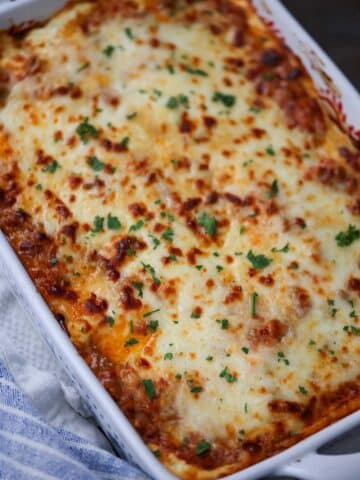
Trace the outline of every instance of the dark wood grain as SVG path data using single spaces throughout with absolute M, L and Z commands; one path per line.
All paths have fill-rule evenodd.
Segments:
M 360 0 L 282 0 L 282 2 L 299 21 L 302 25 L 319 44 L 329 55 L 358 90 L 360 90 Z

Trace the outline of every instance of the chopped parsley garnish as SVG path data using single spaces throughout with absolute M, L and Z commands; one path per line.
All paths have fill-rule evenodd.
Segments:
M 223 378 L 229 383 L 233 383 L 237 381 L 237 377 L 229 372 L 227 365 L 220 373 L 219 377 L 222 378 Z
M 86 62 L 80 66 L 77 71 L 79 73 L 84 70 L 88 68 L 90 66 L 90 62 Z
M 193 68 L 191 66 L 187 66 L 186 68 L 186 72 L 191 73 L 189 74 L 196 75 L 206 77 L 208 76 L 208 73 L 201 69 Z
M 119 144 L 120 146 L 123 150 L 127 150 L 128 148 L 129 143 L 130 139 L 128 136 L 124 136 L 126 137 L 123 137 Z
M 113 326 L 115 322 L 115 320 L 113 316 L 107 316 L 109 315 L 105 316 L 105 320 L 109 326 Z
M 278 253 L 282 252 L 283 253 L 287 253 L 289 250 L 289 243 L 287 243 L 284 247 L 280 248 L 273 247 L 271 250 L 271 252 L 275 252 Z
M 330 311 L 331 315 L 333 318 L 335 317 L 338 310 L 338 309 L 334 307 L 335 303 L 336 302 L 332 299 L 328 299 L 327 302 L 328 306 L 330 307 Z
M 125 117 L 129 120 L 132 120 L 133 119 L 137 116 L 137 112 L 133 112 L 129 114 Z
M 53 266 L 55 266 L 58 262 L 58 260 L 55 256 L 53 259 L 52 257 L 49 261 L 49 263 Z
M 144 314 L 143 315 L 144 318 L 151 316 L 151 315 L 160 311 L 160 309 L 155 309 L 153 310 L 148 312 Z
M 250 300 L 250 314 L 252 318 L 254 318 L 256 314 L 256 301 L 258 296 L 257 292 L 253 292 L 251 295 Z
M 153 453 L 153 455 L 158 458 L 160 458 L 161 453 L 160 450 L 155 450 L 151 452 Z
M 191 314 L 191 318 L 197 319 L 201 317 L 201 313 L 200 313 L 197 311 L 193 311 Z
M 355 227 L 355 226 L 350 224 L 347 231 L 342 231 L 337 234 L 335 238 L 336 242 L 339 247 L 345 247 L 351 245 L 352 243 L 360 238 L 360 230 Z
M 155 200 L 154 203 L 154 204 L 159 205 L 161 203 L 161 199 L 159 198 Z
M 286 358 L 285 353 L 280 351 L 281 352 L 277 352 L 277 357 L 278 363 L 282 362 L 287 366 L 291 365 L 290 364 L 289 360 Z
M 108 214 L 107 219 L 107 225 L 108 229 L 113 230 L 117 230 L 121 228 L 121 223 L 118 218 L 119 217 L 113 216 L 110 214 Z
M 308 393 L 307 389 L 303 386 L 299 385 L 299 392 L 304 395 L 306 395 Z
M 240 235 L 244 234 L 246 231 L 246 227 L 245 226 L 241 226 L 239 231 Z
M 160 285 L 160 279 L 156 277 L 155 270 L 150 264 L 146 264 L 142 262 L 141 262 L 144 269 L 145 270 L 149 272 L 151 277 L 153 281 L 156 285 Z
M 256 114 L 260 113 L 262 109 L 258 107 L 253 106 L 251 107 L 250 107 L 249 111 L 255 114 Z
M 86 117 L 83 122 L 80 123 L 77 128 L 76 131 L 81 140 L 84 144 L 87 144 L 91 138 L 97 138 L 99 134 L 98 130 L 92 125 L 89 122 L 89 121 L 88 117 Z
M 242 350 L 245 354 L 248 354 L 250 350 L 248 347 L 242 347 L 241 351 Z
M 317 344 L 316 343 L 315 341 L 311 339 L 312 340 L 309 340 L 308 344 L 309 346 L 313 346 Z
M 213 356 L 209 356 L 207 357 L 206 358 L 207 361 L 212 361 L 214 357 Z
M 172 360 L 173 358 L 173 353 L 169 352 L 167 352 L 166 354 L 165 352 L 164 359 L 165 360 Z
M 131 338 L 127 340 L 124 344 L 125 347 L 131 346 L 139 343 L 137 339 L 135 338 Z
M 225 94 L 220 92 L 215 92 L 212 98 L 212 101 L 217 102 L 222 102 L 224 106 L 229 107 L 231 107 L 235 105 L 236 101 L 236 97 L 232 95 Z
M 218 319 L 215 321 L 221 325 L 221 329 L 225 329 L 224 330 L 229 328 L 229 323 L 228 319 Z
M 266 193 L 267 198 L 270 198 L 268 199 L 275 197 L 279 192 L 278 182 L 277 180 L 273 180 L 272 184 L 271 184 L 270 188 Z
M 263 269 L 270 265 L 272 261 L 271 259 L 262 254 L 256 255 L 251 250 L 247 253 L 246 257 L 256 270 L 257 269 Z
M 204 265 L 199 265 L 201 264 L 197 265 L 196 264 L 195 268 L 200 271 L 202 270 L 203 266 Z
M 144 226 L 144 221 L 142 220 L 140 220 L 138 221 L 134 224 L 130 226 L 129 231 L 130 232 L 138 231 L 139 230 Z
M 220 256 L 219 252 L 215 251 L 214 253 L 213 251 L 213 256 L 215 257 L 219 257 Z
M 360 330 L 356 327 L 352 325 L 347 325 L 343 327 L 343 330 L 349 333 L 350 333 L 355 336 L 359 336 L 360 334 Z
M 41 183 L 39 183 L 35 185 L 35 189 L 41 191 L 42 189 L 43 188 Z
M 204 389 L 200 386 L 191 386 L 190 391 L 192 393 L 201 393 L 203 390 Z
M 60 168 L 59 162 L 58 164 L 57 160 L 52 160 L 47 166 L 42 169 L 43 172 L 45 172 L 53 174 Z
M 174 233 L 173 229 L 169 228 L 162 233 L 161 238 L 167 241 L 172 242 L 173 242 L 173 239 Z
M 153 243 L 153 250 L 156 250 L 160 244 L 161 243 L 159 239 L 158 239 L 154 236 L 150 234 L 149 235 L 149 236 L 151 239 Z
M 147 327 L 153 332 L 154 332 L 158 329 L 159 323 L 157 320 L 151 320 L 147 323 Z
M 175 109 L 182 105 L 184 106 L 188 106 L 188 101 L 189 103 L 188 97 L 185 95 L 181 94 L 177 96 L 178 97 L 173 96 L 169 98 L 166 104 L 166 107 L 170 109 Z
M 86 161 L 87 164 L 95 171 L 101 171 L 104 169 L 105 165 L 104 163 L 99 160 L 96 156 L 90 156 Z
M 150 399 L 154 398 L 156 394 L 155 388 L 152 380 L 150 379 L 145 379 L 141 381 L 144 387 L 145 391 L 147 395 Z
M 202 226 L 207 234 L 208 235 L 212 237 L 215 236 L 217 229 L 217 222 L 215 217 L 208 216 L 205 212 L 198 217 L 197 221 L 198 225 Z
M 107 57 L 110 58 L 113 54 L 115 50 L 115 47 L 112 45 L 108 45 L 103 51 L 102 53 Z
M 100 232 L 104 230 L 104 217 L 98 216 L 98 215 L 94 217 L 92 232 L 95 233 L 96 233 Z
M 195 453 L 200 456 L 206 453 L 211 450 L 211 445 L 206 440 L 202 440 L 198 442 L 195 449 Z
M 143 283 L 141 282 L 134 281 L 133 280 L 132 285 L 136 290 L 139 297 L 142 298 L 143 296 Z
M 273 156 L 275 155 L 275 152 L 272 146 L 270 145 L 266 147 L 265 151 L 268 155 Z
M 169 64 L 168 65 L 167 63 L 166 68 L 171 75 L 173 75 L 175 72 L 173 65 Z
M 219 272 L 223 271 L 224 267 L 220 265 L 216 265 L 216 268 L 217 272 L 221 273 Z
M 131 28 L 127 27 L 124 30 L 126 35 L 130 40 L 134 40 L 135 37 L 134 36 Z

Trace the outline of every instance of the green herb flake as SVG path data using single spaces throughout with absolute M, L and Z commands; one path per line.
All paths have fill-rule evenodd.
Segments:
M 130 40 L 134 40 L 135 37 L 134 36 L 131 28 L 127 27 L 124 30 L 125 34 Z
M 196 75 L 204 77 L 208 77 L 208 73 L 205 71 L 201 69 L 195 68 L 190 67 L 192 66 L 187 66 L 185 69 L 187 73 L 194 75 Z
M 144 379 L 143 381 L 142 379 L 142 384 L 147 395 L 150 399 L 153 399 L 156 395 L 155 387 L 152 380 L 150 379 Z
M 256 315 L 256 301 L 258 296 L 257 292 L 253 292 L 250 297 L 250 314 L 253 319 Z
M 230 324 L 229 323 L 228 319 L 218 319 L 215 321 L 221 325 L 221 329 L 225 330 L 228 329 Z
M 355 227 L 355 226 L 350 224 L 348 227 L 347 231 L 342 231 L 337 234 L 335 238 L 336 242 L 339 247 L 346 247 L 351 245 L 352 243 L 360 238 L 360 230 Z
M 103 170 L 105 166 L 106 165 L 97 158 L 99 157 L 94 156 L 90 156 L 86 161 L 86 162 L 91 168 L 93 170 L 98 172 Z
M 145 271 L 149 272 L 150 275 L 153 281 L 156 285 L 160 285 L 160 279 L 156 277 L 155 270 L 150 264 L 146 264 L 142 262 L 141 262 L 143 267 Z
M 216 268 L 217 272 L 221 273 L 219 272 L 223 271 L 224 267 L 220 265 L 216 265 Z
M 106 321 L 108 325 L 112 327 L 113 326 L 115 322 L 115 318 L 112 316 L 107 315 L 106 317 L 105 315 L 105 321 Z
M 277 194 L 278 196 L 279 191 L 278 182 L 277 180 L 273 180 L 272 184 L 271 184 L 270 188 L 266 193 L 267 198 L 274 198 Z
M 201 313 L 200 313 L 197 311 L 193 311 L 191 314 L 191 318 L 196 319 L 197 319 L 201 317 Z
M 135 223 L 136 224 L 131 225 L 129 229 L 129 233 L 132 232 L 134 232 L 140 230 L 144 225 L 144 220 L 140 220 Z
M 150 234 L 149 235 L 149 236 L 153 243 L 153 250 L 156 250 L 161 243 L 159 239 L 158 239 L 154 236 Z
M 141 282 L 133 281 L 132 284 L 132 286 L 136 289 L 137 293 L 140 298 L 143 298 L 143 283 Z
M 173 239 L 174 233 L 173 229 L 169 228 L 162 233 L 161 238 L 167 241 L 172 242 L 173 242 Z
M 304 395 L 307 395 L 308 391 L 307 390 L 304 386 L 299 385 L 299 392 Z
M 94 233 L 98 233 L 104 230 L 104 217 L 98 216 L 98 215 L 94 217 L 92 232 Z
M 256 256 L 251 250 L 247 253 L 246 257 L 255 269 L 256 269 L 260 270 L 265 268 L 271 264 L 272 260 L 264 255 L 260 254 Z
M 289 360 L 286 358 L 285 353 L 280 351 L 281 352 L 277 352 L 277 357 L 278 363 L 284 362 L 283 363 L 287 366 L 291 365 L 290 364 Z
M 164 359 L 165 360 L 172 360 L 173 358 L 173 353 L 169 352 L 167 352 L 166 354 L 165 352 Z
M 196 265 L 195 268 L 200 271 L 203 269 L 203 265 Z
M 207 361 L 212 361 L 214 357 L 213 356 L 209 356 L 207 357 L 206 358 Z
M 226 94 L 219 92 L 215 92 L 212 98 L 212 101 L 215 102 L 219 102 L 223 103 L 223 105 L 230 108 L 231 107 L 235 105 L 236 101 L 236 97 L 232 95 Z
M 271 250 L 271 252 L 280 253 L 287 253 L 289 250 L 289 243 L 287 243 L 284 247 L 280 248 L 273 247 Z
M 203 455 L 211 450 L 211 444 L 209 443 L 205 440 L 202 440 L 197 443 L 195 450 L 196 455 L 200 456 Z
M 79 73 L 86 69 L 90 66 L 90 62 L 86 62 L 80 66 L 77 70 L 78 74 Z
M 220 378 L 224 378 L 228 383 L 233 383 L 237 381 L 237 377 L 229 372 L 227 365 L 220 373 L 219 376 Z
M 111 58 L 115 50 L 115 47 L 113 45 L 109 45 L 107 46 L 106 46 L 102 53 L 103 53 L 106 57 Z
M 349 333 L 355 336 L 359 336 L 360 334 L 360 330 L 356 327 L 352 325 L 347 325 L 343 327 L 343 329 L 344 331 Z
M 330 313 L 332 318 L 334 318 L 335 317 L 338 310 L 339 309 L 335 308 L 335 301 L 333 299 L 329 299 L 328 298 L 327 303 L 330 308 Z
M 60 167 L 61 169 L 59 162 L 58 164 L 57 160 L 52 160 L 47 166 L 42 169 L 43 172 L 54 174 Z
M 139 343 L 137 339 L 135 338 L 131 338 L 127 340 L 124 344 L 125 347 L 128 347 Z
M 170 97 L 167 102 L 166 105 L 167 108 L 170 109 L 176 109 L 178 106 L 178 101 L 176 97 Z
M 41 183 L 39 183 L 35 185 L 35 189 L 39 191 L 41 191 L 43 188 Z
M 204 390 L 203 389 L 201 386 L 191 386 L 190 391 L 190 392 L 195 394 L 200 393 Z
M 159 326 L 159 322 L 156 320 L 150 320 L 147 324 L 147 326 L 151 332 L 156 332 L 156 330 L 157 330 Z
M 204 228 L 205 232 L 211 237 L 214 237 L 216 233 L 217 229 L 217 222 L 215 217 L 208 216 L 205 212 L 198 217 L 197 221 L 198 225 L 199 225 Z
M 261 112 L 262 110 L 261 108 L 254 106 L 253 106 L 249 108 L 249 111 L 255 114 L 257 114 Z
M 121 141 L 119 142 L 119 146 L 122 148 L 120 149 L 127 150 L 129 145 L 130 139 L 128 136 L 124 136 L 126 137 L 123 137 Z
M 58 262 L 58 260 L 55 256 L 53 259 L 52 257 L 49 261 L 49 263 L 53 266 L 55 266 Z
M 144 314 L 143 315 L 144 318 L 148 317 L 160 311 L 159 307 L 158 309 L 155 309 Z
M 246 354 L 248 354 L 250 350 L 248 347 L 242 347 L 241 350 Z
M 117 216 L 113 216 L 110 214 L 108 214 L 107 219 L 107 225 L 108 229 L 113 230 L 117 230 L 121 228 L 121 223 Z
M 153 450 L 152 452 L 155 457 L 160 458 L 161 454 L 160 450 Z
M 137 116 L 137 112 L 133 112 L 129 114 L 126 116 L 127 121 L 128 120 L 131 120 L 135 118 Z
M 265 151 L 267 155 L 271 156 L 275 156 L 275 152 L 272 146 L 270 145 L 266 147 Z
M 99 134 L 98 130 L 92 125 L 89 122 L 89 120 L 87 116 L 78 126 L 76 130 L 76 132 L 84 144 L 87 144 L 91 138 L 97 138 Z
M 169 74 L 174 75 L 175 71 L 173 65 L 169 64 L 167 64 L 166 67 L 167 71 L 168 69 Z

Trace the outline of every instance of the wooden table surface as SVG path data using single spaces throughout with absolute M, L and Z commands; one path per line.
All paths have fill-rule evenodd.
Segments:
M 319 44 L 329 55 L 358 90 L 360 92 L 360 0 L 280 0 L 299 21 L 302 25 Z

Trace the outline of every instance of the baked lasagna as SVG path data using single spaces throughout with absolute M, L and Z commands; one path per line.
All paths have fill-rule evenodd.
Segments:
M 161 1 L 101 0 L 73 2 L 43 25 L 25 25 L 0 34 L 0 226 L 71 341 L 154 454 L 173 474 L 183 479 L 215 479 L 237 471 L 286 448 L 360 406 L 360 150 L 321 103 L 312 82 L 298 58 L 262 22 L 248 0 L 165 0 Z

